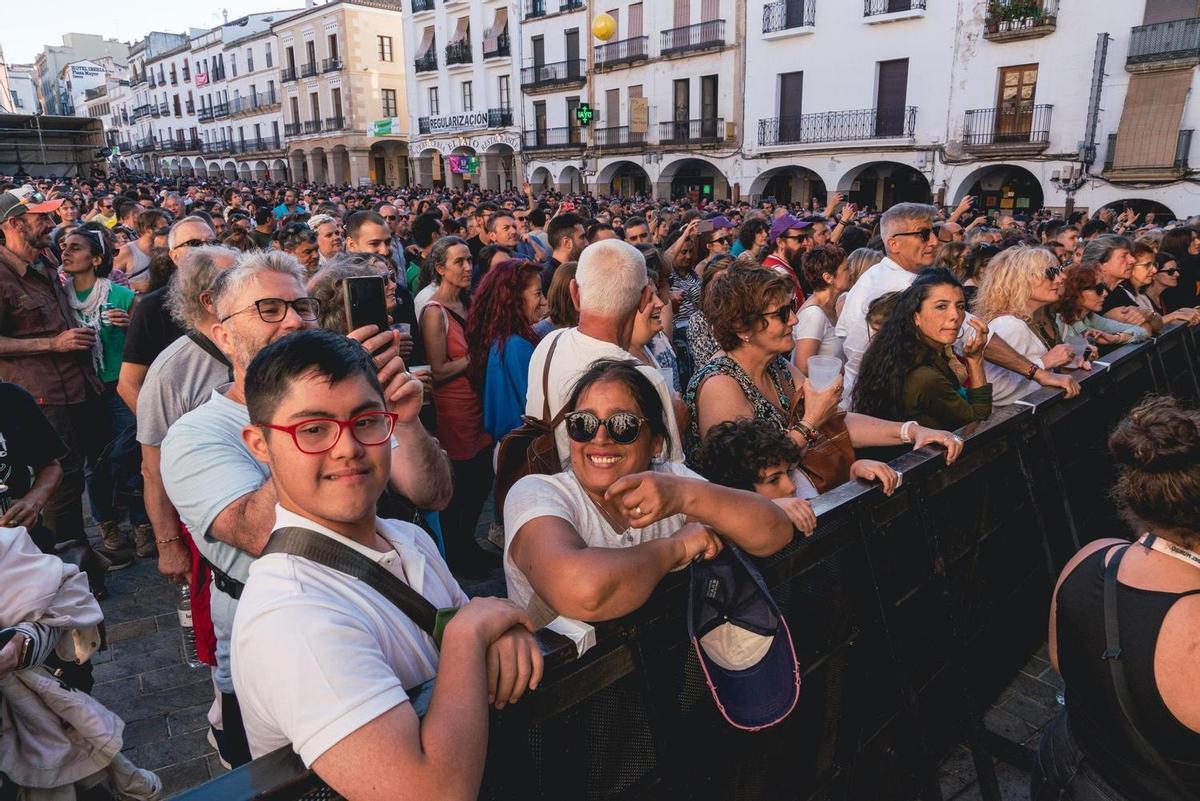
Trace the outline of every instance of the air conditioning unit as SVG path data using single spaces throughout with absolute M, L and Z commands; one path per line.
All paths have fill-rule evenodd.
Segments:
M 725 122 L 725 142 L 737 142 L 737 122 Z

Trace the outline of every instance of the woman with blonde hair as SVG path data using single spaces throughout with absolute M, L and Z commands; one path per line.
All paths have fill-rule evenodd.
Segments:
M 992 258 L 975 300 L 974 313 L 986 322 L 991 332 L 1032 362 L 1030 374 L 1023 376 L 990 363 L 986 364 L 986 375 L 993 388 L 993 406 L 1009 405 L 1038 388 L 1032 377 L 1037 369 L 1053 370 L 1071 363 L 1075 355 L 1069 346 L 1058 343 L 1058 333 L 1051 315 L 1046 314 L 1045 306 L 1059 302 L 1062 292 L 1063 270 L 1053 252 L 1043 248 L 1020 246 L 1007 249 Z
M 853 287 L 865 272 L 883 259 L 885 254 L 881 251 L 866 247 L 862 247 L 851 252 L 847 260 L 847 264 L 849 272 L 849 286 Z M 836 313 L 840 316 L 848 293 L 844 291 L 838 298 L 836 305 Z

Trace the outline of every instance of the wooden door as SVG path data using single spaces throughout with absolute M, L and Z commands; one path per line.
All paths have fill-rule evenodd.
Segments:
M 908 58 L 878 62 L 878 77 L 875 128 L 875 134 L 879 137 L 895 137 L 904 135 L 907 97 Z
M 794 143 L 803 141 L 802 126 L 803 72 L 794 72 L 780 74 L 778 143 Z
M 1024 65 L 1001 68 L 996 112 L 995 135 L 995 142 L 1028 142 L 1032 128 L 1039 64 Z

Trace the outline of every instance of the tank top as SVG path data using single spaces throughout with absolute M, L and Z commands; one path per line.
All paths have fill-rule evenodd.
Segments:
M 714 375 L 724 375 L 732 378 L 736 381 L 751 405 L 755 419 L 771 422 L 783 432 L 788 428 L 788 414 L 796 389 L 785 358 L 780 355 L 768 364 L 768 376 L 776 398 L 770 400 L 760 391 L 751 378 L 738 363 L 728 356 L 719 356 L 694 373 L 684 397 L 690 419 L 685 446 L 689 466 L 696 470 L 695 455 L 701 444 L 699 432 L 699 418 L 696 400 L 701 386 L 706 379 Z
M 1156 770 L 1141 757 L 1126 733 L 1127 726 L 1113 687 L 1109 666 L 1102 656 L 1106 648 L 1103 604 L 1105 549 L 1087 557 L 1063 582 L 1058 593 L 1056 620 L 1059 667 L 1066 686 L 1066 709 L 1072 732 L 1095 769 L 1115 788 L 1131 799 L 1157 799 L 1177 797 L 1168 782 L 1158 779 Z M 1176 593 L 1140 589 L 1118 583 L 1117 602 L 1122 657 L 1140 731 L 1194 793 L 1200 794 L 1200 735 L 1181 724 L 1162 701 L 1154 674 L 1154 655 L 1164 617 L 1179 598 L 1200 594 L 1200 590 Z
M 128 243 L 132 265 L 130 269 L 125 271 L 127 276 L 133 276 L 143 271 L 147 268 L 151 261 L 151 256 L 141 250 L 135 240 Z
M 433 400 L 437 415 L 436 438 L 453 461 L 465 461 L 474 457 L 491 444 L 492 439 L 483 426 L 483 411 L 481 401 L 465 373 L 450 381 L 434 387 Z M 446 346 L 446 360 L 451 361 L 468 356 L 469 350 L 465 332 L 465 322 L 461 316 L 436 301 L 430 301 L 427 306 L 436 308 L 445 315 L 447 323 Z

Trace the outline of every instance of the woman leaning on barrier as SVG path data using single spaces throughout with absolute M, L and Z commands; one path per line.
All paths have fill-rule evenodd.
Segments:
M 1050 659 L 1066 683 L 1066 708 L 1049 726 L 1040 745 L 1031 794 L 1033 801 L 1111 799 L 1132 801 L 1200 798 L 1200 695 L 1195 690 L 1200 677 L 1200 412 L 1185 409 L 1173 398 L 1151 398 L 1133 410 L 1109 437 L 1109 450 L 1120 471 L 1113 495 L 1139 536 L 1135 544 L 1108 538 L 1088 544 L 1067 564 L 1058 581 L 1049 626 Z

